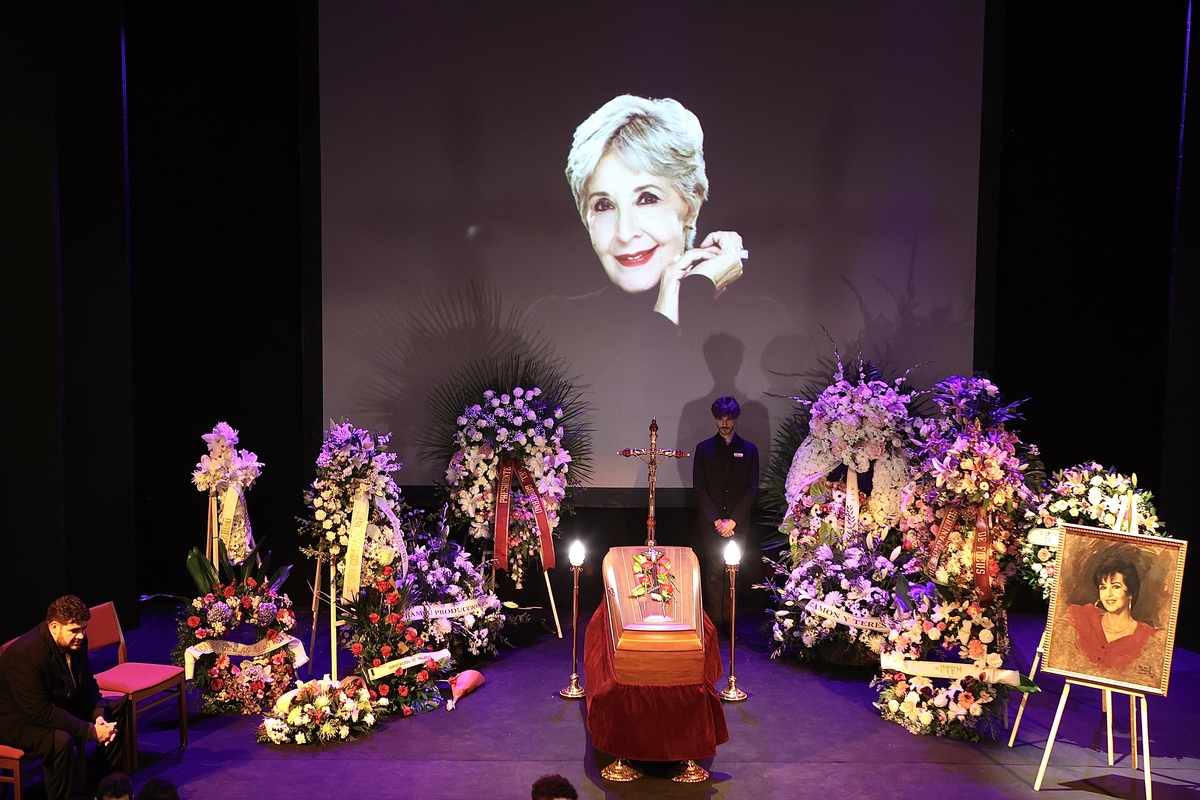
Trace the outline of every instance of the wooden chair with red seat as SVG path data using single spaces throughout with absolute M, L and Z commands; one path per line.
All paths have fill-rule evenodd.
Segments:
M 125 696 L 127 712 L 122 722 L 124 729 L 123 771 L 131 775 L 137 768 L 137 717 L 143 712 L 162 703 L 176 700 L 178 704 L 180 748 L 187 747 L 187 724 L 186 687 L 183 668 L 169 665 L 127 661 L 125 638 L 113 603 L 108 602 L 91 608 L 91 620 L 87 630 L 90 653 L 114 644 L 118 646 L 118 662 L 116 666 L 94 675 L 102 693 L 115 693 Z

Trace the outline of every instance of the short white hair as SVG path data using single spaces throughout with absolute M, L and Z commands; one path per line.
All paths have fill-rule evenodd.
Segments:
M 651 99 L 625 94 L 608 101 L 578 126 L 574 134 L 565 172 L 580 215 L 586 226 L 585 198 L 588 183 L 604 155 L 614 151 L 632 168 L 665 178 L 687 203 L 692 225 L 686 232 L 686 246 L 692 246 L 699 209 L 709 194 L 703 154 L 703 132 L 697 117 L 674 99 Z

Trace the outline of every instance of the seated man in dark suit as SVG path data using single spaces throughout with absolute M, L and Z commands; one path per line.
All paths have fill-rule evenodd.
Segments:
M 115 722 L 106 721 L 117 717 L 103 701 L 89 664 L 85 632 L 91 617 L 89 608 L 78 597 L 67 595 L 56 600 L 48 607 L 46 621 L 10 644 L 0 656 L 0 743 L 17 747 L 42 759 L 44 779 L 49 800 L 64 800 L 71 796 L 74 752 L 77 743 L 93 740 L 98 743 L 110 768 L 119 762 L 120 746 Z

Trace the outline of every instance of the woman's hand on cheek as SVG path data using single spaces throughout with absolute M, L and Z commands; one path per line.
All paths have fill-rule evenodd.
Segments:
M 743 248 L 741 236 L 737 232 L 723 231 L 714 231 L 706 236 L 700 247 L 689 251 L 683 255 L 681 262 L 689 264 L 685 275 L 703 275 L 711 280 L 715 288 L 715 297 L 719 297 L 730 285 L 742 276 L 743 272 L 742 260 Z
M 678 311 L 680 282 L 688 273 L 689 268 L 693 261 L 688 255 L 692 255 L 694 259 L 699 251 L 693 250 L 683 254 L 665 269 L 659 281 L 657 302 L 654 307 L 654 311 L 663 315 L 676 325 L 680 324 Z

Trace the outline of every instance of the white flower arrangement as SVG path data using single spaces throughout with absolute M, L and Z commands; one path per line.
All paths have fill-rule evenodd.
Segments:
M 846 529 L 845 484 L 821 481 L 812 484 L 780 528 L 789 535 L 790 546 L 784 563 L 767 562 L 775 571 L 775 580 L 761 585 L 771 593 L 775 603 L 773 638 L 777 644 L 772 659 L 783 656 L 794 650 L 802 658 L 826 652 L 829 645 L 848 647 L 858 655 L 842 659 L 865 662 L 881 651 L 886 635 L 881 619 L 890 613 L 898 575 L 912 573 L 915 566 L 900 545 L 898 536 L 868 518 L 855 521 Z
M 361 679 L 349 678 L 340 683 L 327 679 L 302 683 L 294 690 L 280 697 L 273 710 L 265 714 L 257 732 L 257 740 L 264 743 L 294 745 L 320 744 L 350 739 L 377 726 L 377 712 L 385 711 L 389 703 L 385 696 L 373 699 Z
M 1029 515 L 1045 534 L 1023 543 L 1020 550 L 1021 573 L 1025 580 L 1047 600 L 1054 586 L 1057 542 L 1057 526 L 1070 523 L 1112 528 L 1117 525 L 1119 516 L 1124 515 L 1123 528 L 1128 525 L 1129 506 L 1132 499 L 1137 519 L 1137 533 L 1163 537 L 1169 536 L 1157 515 L 1150 492 L 1138 487 L 1136 475 L 1125 475 L 1095 462 L 1085 462 L 1056 472 Z
M 230 530 L 222 537 L 229 557 L 236 563 L 241 563 L 249 550 L 254 549 L 254 541 L 243 492 L 251 488 L 260 475 L 264 465 L 258 461 L 256 454 L 246 449 L 238 450 L 238 431 L 222 421 L 216 424 L 211 433 L 201 436 L 207 445 L 208 454 L 202 455 L 192 474 L 192 480 L 199 491 L 207 492 L 216 497 L 218 519 L 227 513 L 226 504 L 231 501 L 227 495 L 231 487 L 238 489 Z
M 246 449 L 239 450 L 235 447 L 239 442 L 237 430 L 232 428 L 225 422 L 218 422 L 211 433 L 201 436 L 207 445 L 208 453 L 202 456 L 192 475 L 192 479 L 198 490 L 203 492 L 214 491 L 221 492 L 232 484 L 248 490 L 260 476 L 263 465 L 257 458 L 256 454 Z
M 792 399 L 811 408 L 808 434 L 795 453 L 786 479 L 785 496 L 790 510 L 807 487 L 841 465 L 863 475 L 874 465 L 871 495 L 862 510 L 863 514 L 885 525 L 893 524 L 899 515 L 904 487 L 908 479 L 908 458 L 906 427 L 909 419 L 908 406 L 917 393 L 901 391 L 908 376 L 903 376 L 890 384 L 876 378 L 868 378 L 865 365 L 860 364 L 857 380 L 848 380 L 839 356 L 833 382 L 813 401 L 798 397 Z

